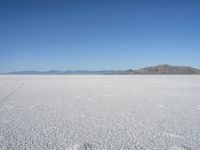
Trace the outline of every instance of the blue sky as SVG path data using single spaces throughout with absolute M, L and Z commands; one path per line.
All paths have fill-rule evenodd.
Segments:
M 49 70 L 53 69 L 64 70 L 88 70 L 131 69 L 160 64 L 187 65 L 200 68 L 200 1 L 196 0 L 101 0 L 22 0 L 0 0 L 0 72 L 5 72 L 23 70 Z

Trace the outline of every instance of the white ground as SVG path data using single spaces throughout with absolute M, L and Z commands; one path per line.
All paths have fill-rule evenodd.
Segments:
M 200 150 L 200 76 L 0 76 L 0 150 L 61 150 Z

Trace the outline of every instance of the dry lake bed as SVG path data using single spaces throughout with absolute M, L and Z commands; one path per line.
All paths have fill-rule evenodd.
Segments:
M 80 76 L 76 75 L 61 76 L 47 75 L 37 75 L 33 76 L 29 75 L 0 75 L 0 150 L 200 150 L 200 76 L 196 75 L 187 76 L 183 75 L 179 76 L 161 76 L 157 75 L 153 76 L 130 76 L 126 75 L 122 76 L 114 75 L 84 75 Z

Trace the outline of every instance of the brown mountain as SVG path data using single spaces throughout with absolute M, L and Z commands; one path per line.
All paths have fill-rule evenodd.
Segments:
M 126 74 L 142 74 L 146 75 L 145 74 L 149 75 L 153 74 L 151 75 L 159 74 L 157 75 L 162 74 L 160 75 L 164 74 L 169 75 L 167 74 L 171 75 L 188 74 L 200 74 L 200 70 L 198 69 L 186 66 L 173 66 L 165 64 L 163 65 L 154 66 L 150 67 L 146 67 L 138 70 L 130 70 L 126 71 L 125 75 Z

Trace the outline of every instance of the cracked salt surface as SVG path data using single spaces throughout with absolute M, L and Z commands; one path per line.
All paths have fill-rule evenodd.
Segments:
M 84 144 L 77 144 L 71 147 L 72 148 L 68 148 L 65 150 L 92 150 L 91 146 L 87 143 L 82 143 Z
M 171 133 L 166 133 L 166 136 L 170 136 L 168 137 L 173 138 L 183 139 L 185 138 L 180 135 L 175 134 Z
M 200 150 L 200 144 L 200 76 L 16 76 L 0 76 L 0 150 L 20 149 L 35 150 L 133 150 Z

